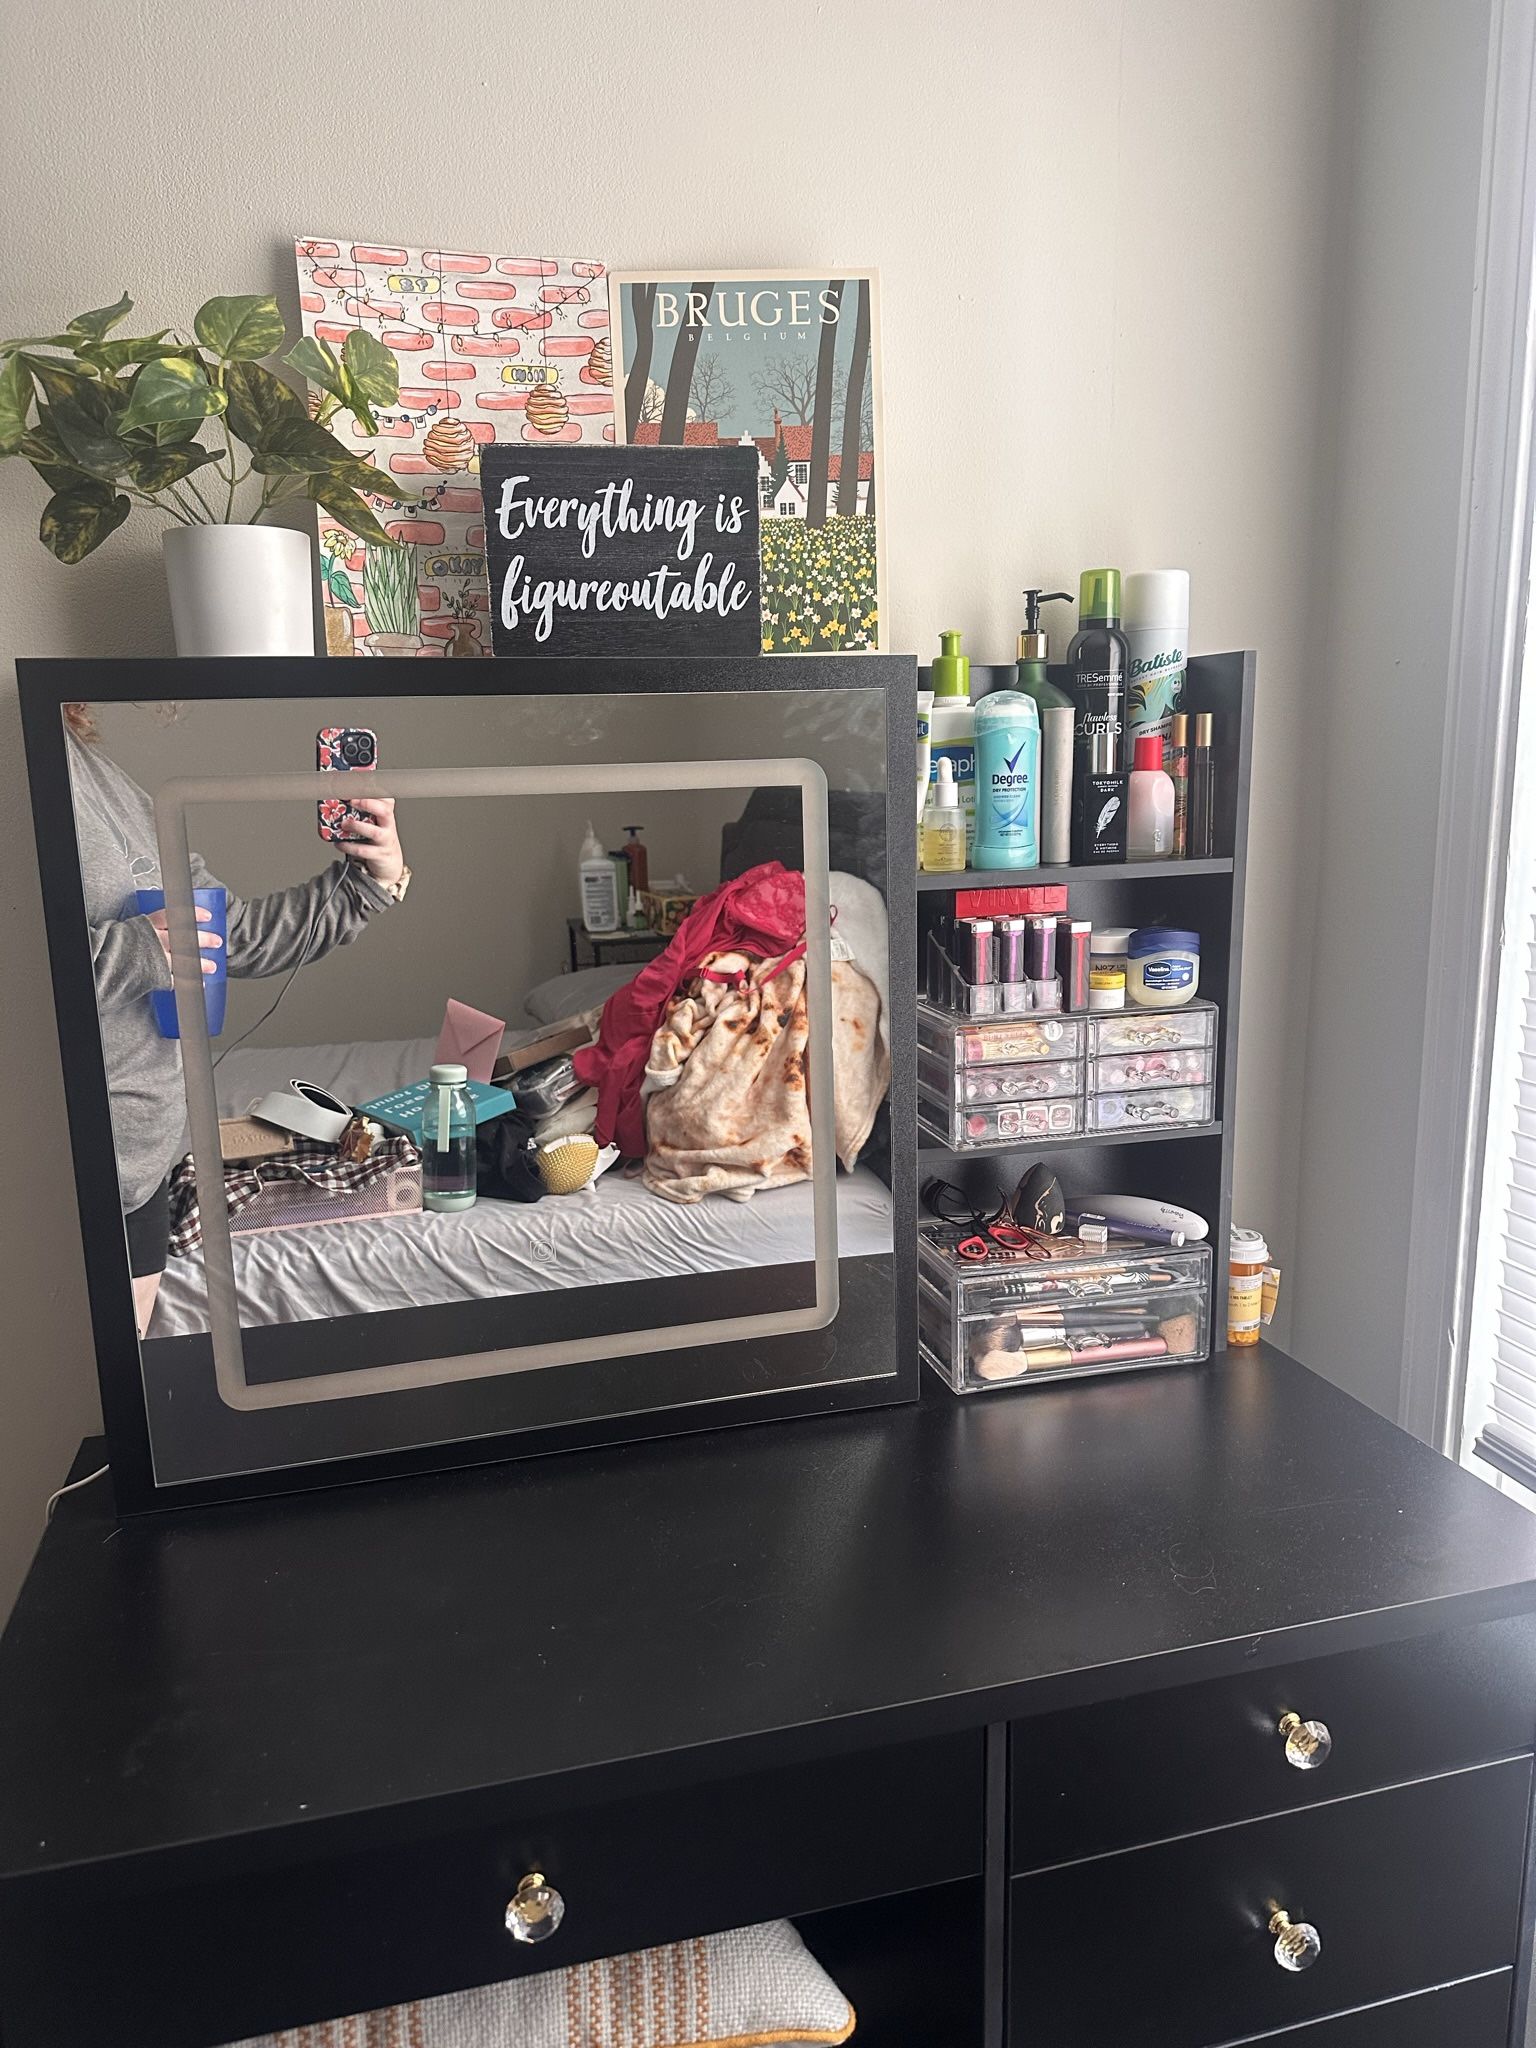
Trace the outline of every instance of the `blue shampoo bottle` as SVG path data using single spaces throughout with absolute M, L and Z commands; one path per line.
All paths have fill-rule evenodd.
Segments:
M 976 825 L 973 865 L 977 868 L 1012 869 L 1036 867 L 1039 863 L 1038 842 L 1040 725 L 1035 699 L 1020 690 L 990 692 L 975 705 Z

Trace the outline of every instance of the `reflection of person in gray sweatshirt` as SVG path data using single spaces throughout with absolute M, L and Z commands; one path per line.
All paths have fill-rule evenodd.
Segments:
M 69 707 L 69 755 L 84 900 L 94 958 L 99 1018 L 140 1329 L 146 1326 L 165 1261 L 170 1223 L 165 1187 L 186 1125 L 179 1043 L 160 1037 L 147 996 L 172 984 L 164 913 L 134 914 L 134 891 L 162 887 L 151 799 L 92 741 L 85 707 Z M 370 819 L 343 848 L 346 857 L 303 884 L 256 898 L 227 897 L 227 970 L 235 978 L 279 975 L 354 939 L 377 912 L 403 896 L 408 877 L 395 826 L 392 800 L 348 797 Z M 223 887 L 194 852 L 191 863 L 195 887 Z M 200 932 L 200 944 L 210 952 L 220 944 L 215 934 Z

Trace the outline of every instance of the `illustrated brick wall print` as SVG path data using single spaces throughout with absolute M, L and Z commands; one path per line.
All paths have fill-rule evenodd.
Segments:
M 537 446 L 614 443 L 613 367 L 605 264 L 561 257 L 517 257 L 305 237 L 295 243 L 304 333 L 339 352 L 352 329 L 365 327 L 393 351 L 400 369 L 399 404 L 378 414 L 378 436 L 336 422 L 362 453 L 416 493 L 408 502 L 369 501 L 393 539 L 390 547 L 369 546 L 323 509 L 317 514 L 327 653 L 335 655 L 487 656 L 492 652 L 479 469 L 481 449 L 497 440 Z

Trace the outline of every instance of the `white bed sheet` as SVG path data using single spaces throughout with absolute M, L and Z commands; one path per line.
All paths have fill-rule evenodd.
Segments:
M 589 1192 L 523 1205 L 484 1199 L 462 1214 L 406 1215 L 235 1237 L 233 1257 L 245 1325 L 283 1323 L 556 1289 L 809 1260 L 813 1255 L 813 1191 L 809 1183 L 763 1192 L 745 1205 L 715 1197 L 687 1207 L 669 1203 L 613 1170 Z M 221 1115 L 241 1114 L 260 1096 L 296 1077 L 322 1084 L 349 1101 L 366 1100 L 424 1075 L 432 1060 L 433 1040 L 360 1045 L 233 1050 L 215 1072 Z M 838 1175 L 838 1244 L 841 1257 L 886 1252 L 891 1242 L 890 1190 L 872 1172 Z M 155 1337 L 182 1335 L 207 1327 L 201 1256 L 170 1259 L 149 1333 Z

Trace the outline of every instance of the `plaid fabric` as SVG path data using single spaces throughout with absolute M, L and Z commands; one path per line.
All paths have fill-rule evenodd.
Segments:
M 393 1169 L 415 1167 L 421 1154 L 410 1137 L 396 1132 L 377 1142 L 367 1162 L 343 1162 L 334 1146 L 300 1140 L 293 1152 L 275 1158 L 224 1166 L 225 1201 L 229 1217 L 235 1217 L 266 1188 L 286 1182 L 301 1181 L 323 1193 L 340 1195 L 359 1191 L 374 1185 Z M 170 1255 L 188 1256 L 202 1245 L 203 1232 L 193 1158 L 189 1153 L 172 1171 L 169 1188 L 171 1214 Z

